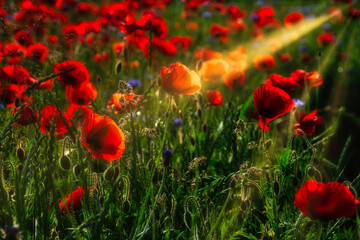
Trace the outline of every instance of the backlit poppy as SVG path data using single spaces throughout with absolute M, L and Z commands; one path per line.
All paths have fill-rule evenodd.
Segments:
M 85 82 L 78 87 L 74 87 L 70 85 L 68 85 L 66 91 L 66 95 L 71 103 L 79 105 L 87 105 L 91 104 L 91 99 L 95 100 L 97 96 L 97 91 L 96 89 L 91 82 Z
M 80 209 L 81 205 L 81 201 L 84 194 L 84 190 L 83 187 L 79 187 L 71 193 L 70 193 L 60 201 L 59 206 L 61 213 L 61 214 L 68 213 L 72 212 L 72 210 L 76 211 L 76 210 Z
M 269 79 L 265 81 L 265 84 L 268 85 L 274 86 L 282 89 L 286 91 L 291 91 L 295 90 L 295 87 L 299 86 L 298 82 L 295 80 L 298 80 L 290 76 L 291 77 L 284 77 L 278 74 L 270 74 L 270 75 Z
M 112 119 L 107 116 L 103 116 L 93 113 L 84 121 L 82 127 L 80 140 L 83 146 L 91 153 L 93 158 L 98 159 L 103 159 L 108 161 L 112 161 L 117 159 L 121 157 L 125 149 L 125 139 L 124 134 L 120 128 L 116 124 Z
M 154 38 L 153 41 L 153 47 L 159 51 L 160 52 L 169 57 L 171 57 L 175 55 L 177 51 L 177 48 L 175 44 L 170 41 L 166 40 L 161 40 L 157 38 Z
M 243 71 L 240 71 L 238 70 L 233 69 L 224 74 L 224 82 L 229 88 L 233 89 L 234 87 L 238 87 L 238 86 L 242 85 L 245 79 L 245 75 Z
M 304 70 L 298 69 L 291 74 L 291 77 L 296 81 L 297 81 L 300 87 L 301 88 L 305 88 L 305 86 L 309 88 L 317 87 L 323 84 L 323 79 L 321 75 L 316 71 L 311 72 L 307 73 Z
M 295 197 L 294 205 L 298 207 L 301 212 L 312 219 L 316 219 L 324 221 L 327 221 L 339 218 L 353 216 L 356 212 L 356 205 L 360 203 L 360 201 L 355 199 L 355 198 L 349 189 L 343 184 L 338 182 L 319 183 L 313 180 L 307 180 L 304 186 L 301 187 L 296 194 Z
M 191 95 L 201 89 L 200 79 L 194 70 L 190 70 L 184 65 L 177 62 L 172 64 L 168 67 L 162 67 L 160 72 L 162 85 L 163 89 L 168 93 L 174 95 L 184 94 L 187 95 Z
M 87 69 L 81 62 L 75 61 L 66 61 L 55 65 L 54 70 L 55 74 L 63 71 L 73 69 L 73 68 L 75 69 L 71 71 L 57 76 L 57 79 L 64 84 L 68 84 L 72 85 L 76 87 L 80 86 L 83 82 L 88 82 L 90 77 Z
M 322 117 L 320 116 L 316 116 L 317 112 L 317 110 L 315 110 L 309 114 L 304 113 L 300 113 L 298 118 L 298 122 L 295 123 L 293 127 L 294 130 L 299 129 L 301 129 L 307 136 L 311 136 L 314 133 L 315 129 L 315 125 L 320 125 L 322 122 Z M 300 135 L 302 134 L 298 131 L 296 131 L 295 134 Z
M 253 101 L 255 105 L 259 115 L 259 127 L 265 131 L 269 130 L 269 122 L 286 113 L 290 111 L 294 106 L 294 102 L 286 92 L 279 88 L 271 86 L 266 85 L 262 85 L 254 91 L 254 96 Z
M 40 128 L 41 132 L 45 133 L 49 133 L 51 124 L 52 121 L 55 116 L 55 125 L 56 129 L 55 130 L 58 135 L 61 135 L 67 132 L 67 129 L 60 115 L 60 114 L 56 108 L 56 106 L 48 105 L 42 109 L 40 122 L 41 124 Z M 69 120 L 67 113 L 63 113 L 63 115 L 68 125 L 71 126 L 71 122 Z
M 222 79 L 224 74 L 228 71 L 229 67 L 228 63 L 222 59 L 214 59 L 207 61 L 203 62 L 200 70 L 199 71 L 199 75 L 201 75 L 204 81 L 209 81 L 216 82 Z
M 216 106 L 221 104 L 223 100 L 223 98 L 220 92 L 216 90 L 207 90 L 207 93 L 206 91 L 208 101 L 212 106 Z
M 193 40 L 190 36 L 181 37 L 179 36 L 175 36 L 171 38 L 170 41 L 171 42 L 177 46 L 179 46 L 182 51 L 186 50 L 190 45 Z
M 82 126 L 83 121 L 89 117 L 93 112 L 93 110 L 88 108 L 85 106 L 78 105 L 74 104 L 70 104 L 67 110 L 67 113 L 70 118 L 80 126 Z
M 11 85 L 6 85 L 1 87 L 0 90 L 0 103 L 7 106 L 7 107 L 11 107 L 15 106 L 15 100 L 22 94 L 19 94 L 20 88 L 19 90 L 19 86 L 15 84 L 9 84 Z
M 270 70 L 274 68 L 275 64 L 275 60 L 272 55 L 268 54 L 259 54 L 254 57 L 253 61 L 255 68 L 259 69 L 260 70 Z

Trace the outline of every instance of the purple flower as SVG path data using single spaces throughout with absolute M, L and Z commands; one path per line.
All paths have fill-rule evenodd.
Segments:
M 181 125 L 182 121 L 182 119 L 181 118 L 178 118 L 174 119 L 174 125 L 177 127 Z
M 141 82 L 138 80 L 136 79 L 132 79 L 127 82 L 129 86 L 130 85 L 132 88 L 136 89 L 135 88 L 141 87 Z

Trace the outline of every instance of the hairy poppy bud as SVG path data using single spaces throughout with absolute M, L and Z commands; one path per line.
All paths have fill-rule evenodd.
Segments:
M 164 162 L 163 160 L 164 167 L 169 167 L 171 158 L 172 156 L 172 150 L 168 149 L 166 149 L 163 154 Z
M 74 175 L 77 177 L 79 176 L 81 169 L 80 165 L 77 163 L 73 168 Z
M 17 150 L 16 155 L 20 162 L 24 162 L 25 158 L 25 153 L 24 149 L 20 146 Z
M 130 207 L 130 203 L 127 199 L 123 204 L 123 209 L 122 209 L 124 214 L 125 214 L 129 213 L 130 209 L 131 205 Z
M 113 178 L 115 174 L 115 169 L 111 166 L 109 167 L 104 171 L 103 176 L 106 181 L 110 181 L 112 178 L 113 180 Z
M 71 166 L 71 163 L 69 157 L 64 155 L 65 156 L 62 156 L 59 160 L 59 164 L 62 169 L 67 171 L 70 170 Z

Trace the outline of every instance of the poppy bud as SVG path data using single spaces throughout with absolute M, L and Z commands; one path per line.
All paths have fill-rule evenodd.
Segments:
M 198 109 L 197 112 L 198 117 L 201 118 L 202 114 L 202 110 L 200 109 Z
M 112 178 L 113 180 L 113 178 L 115 174 L 115 169 L 111 166 L 109 167 L 104 171 L 103 176 L 106 181 L 110 181 Z
M 169 167 L 171 158 L 172 156 L 172 150 L 168 149 L 165 149 L 164 153 L 163 154 L 164 162 L 163 160 L 164 167 Z
M 122 67 L 122 64 L 120 60 L 115 64 L 115 73 L 117 74 L 121 71 Z
M 69 157 L 64 155 L 65 156 L 62 156 L 59 160 L 59 164 L 62 169 L 67 171 L 70 170 L 71 166 L 71 163 Z
M 292 185 L 293 187 L 297 187 L 299 183 L 299 179 L 296 177 L 295 176 L 292 180 Z
M 17 150 L 16 155 L 20 162 L 24 162 L 25 158 L 25 153 L 24 149 L 20 146 Z
M 277 197 L 279 195 L 280 191 L 280 186 L 278 181 L 274 181 L 273 186 L 274 193 Z
M 80 165 L 77 163 L 73 168 L 74 175 L 77 177 L 79 176 L 81 169 Z
M 123 209 L 122 209 L 124 214 L 125 214 L 129 213 L 130 209 L 130 203 L 127 199 L 123 204 Z
M 272 140 L 271 139 L 267 139 L 269 140 L 265 141 L 265 145 L 264 146 L 267 151 L 271 146 L 272 144 Z
M 249 205 L 249 201 L 247 200 L 243 201 L 242 201 L 240 205 L 240 209 L 243 211 L 247 211 L 246 210 Z

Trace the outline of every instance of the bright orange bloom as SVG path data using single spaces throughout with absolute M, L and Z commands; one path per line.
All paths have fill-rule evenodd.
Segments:
M 273 69 L 275 65 L 275 61 L 272 55 L 268 54 L 260 54 L 256 56 L 255 56 L 253 60 L 253 61 L 255 68 L 259 69 L 260 70 L 269 70 Z
M 210 81 L 215 82 L 219 81 L 228 70 L 229 66 L 227 62 L 221 59 L 214 59 L 202 63 L 202 66 L 200 70 L 199 69 L 199 74 L 202 76 L 204 81 Z
M 184 65 L 180 63 L 176 62 L 176 63 L 170 65 L 169 68 L 163 66 L 160 73 L 163 90 L 172 95 L 178 95 L 180 94 L 191 95 L 201 89 L 200 79 L 196 72 L 192 70 L 190 70 Z

